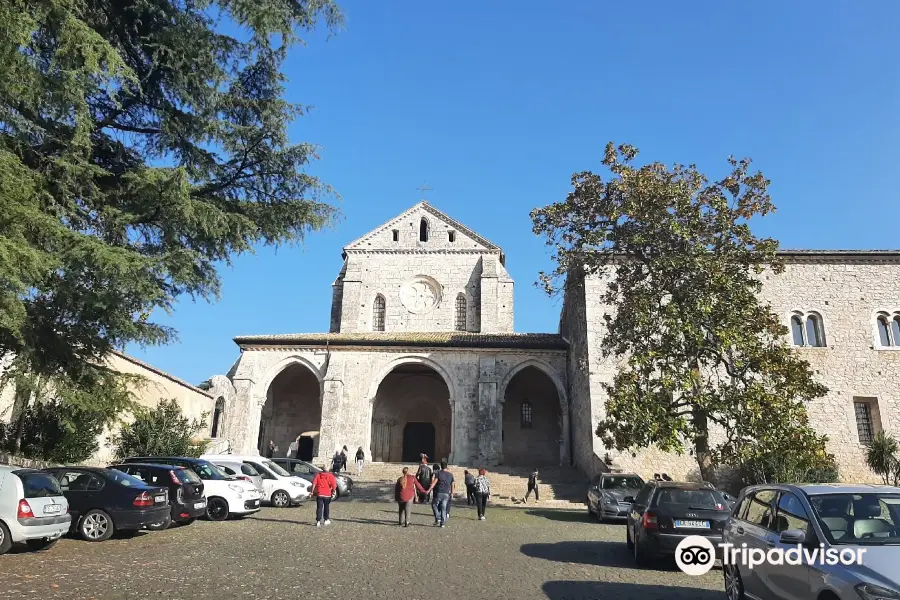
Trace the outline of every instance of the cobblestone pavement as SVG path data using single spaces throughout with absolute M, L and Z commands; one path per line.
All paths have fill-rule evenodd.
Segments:
M 334 502 L 331 526 L 315 529 L 313 503 L 289 509 L 266 508 L 250 518 L 222 523 L 198 522 L 189 526 L 94 544 L 65 538 L 46 554 L 17 551 L 0 557 L 0 598 L 34 599 L 67 598 L 104 600 L 158 598 L 173 599 L 215 598 L 225 600 L 262 598 L 299 600 L 303 598 L 358 600 L 398 598 L 409 600 L 442 598 L 539 600 L 724 600 L 721 571 L 717 568 L 701 578 L 684 575 L 672 565 L 636 570 L 625 546 L 623 526 L 588 522 L 584 511 L 539 508 L 490 508 L 485 522 L 476 521 L 473 509 L 456 504 L 446 529 L 433 528 L 430 507 L 415 505 L 410 528 L 398 528 L 394 503 L 360 498 Z

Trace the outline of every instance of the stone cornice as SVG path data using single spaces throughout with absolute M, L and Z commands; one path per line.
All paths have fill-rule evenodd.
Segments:
M 411 255 L 418 254 L 477 254 L 502 255 L 501 250 L 491 249 L 480 249 L 474 248 L 470 249 L 450 248 L 399 248 L 395 249 L 349 249 L 345 250 L 345 254 L 363 254 L 367 255 L 380 254 L 407 254 Z
M 538 356 L 542 355 L 563 357 L 567 356 L 568 349 L 554 349 L 492 348 L 462 347 L 434 346 L 410 346 L 399 345 L 395 346 L 328 346 L 327 351 L 332 352 L 358 352 L 362 353 L 373 352 L 406 354 L 407 353 L 466 353 Z M 261 345 L 245 344 L 240 347 L 241 352 L 285 352 L 318 351 L 326 350 L 326 345 Z
M 793 250 L 787 249 L 777 252 L 785 263 L 822 263 L 845 264 L 884 264 L 889 263 L 900 264 L 900 250 L 837 250 L 803 249 Z

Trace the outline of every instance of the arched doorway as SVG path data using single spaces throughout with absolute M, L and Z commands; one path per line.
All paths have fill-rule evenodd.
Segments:
M 396 366 L 379 384 L 373 406 L 372 431 L 370 451 L 373 461 L 390 462 L 418 462 L 420 453 L 425 453 L 434 461 L 450 457 L 452 416 L 449 388 L 441 375 L 428 365 L 413 363 Z
M 507 386 L 504 394 L 502 439 L 503 463 L 509 465 L 534 467 L 556 465 L 560 464 L 560 444 L 563 439 L 562 422 L 559 395 L 552 379 L 542 370 L 533 366 L 527 366 L 514 374 Z
M 297 437 L 301 436 L 299 459 L 312 460 L 315 455 L 322 415 L 321 392 L 320 382 L 310 368 L 302 364 L 291 364 L 279 373 L 272 381 L 267 391 L 267 398 L 262 411 L 259 436 L 259 451 L 265 453 L 269 440 L 273 440 L 278 448 L 277 456 L 286 456 L 289 446 Z

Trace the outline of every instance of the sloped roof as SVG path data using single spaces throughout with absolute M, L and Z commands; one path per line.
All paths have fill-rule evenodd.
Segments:
M 420 209 L 424 209 L 426 212 L 450 225 L 458 231 L 471 238 L 489 250 L 501 251 L 500 247 L 454 219 L 445 213 L 439 210 L 427 202 L 423 200 L 381 225 L 346 245 L 343 250 L 354 249 L 355 246 L 362 245 L 367 239 L 390 228 L 397 222 L 409 217 L 413 213 Z
M 568 345 L 561 335 L 545 333 L 500 333 L 490 334 L 459 332 L 366 332 L 362 333 L 306 333 L 239 336 L 233 339 L 242 349 L 266 347 L 297 346 L 329 346 L 333 347 L 350 346 L 396 346 L 478 348 L 543 349 L 566 349 Z

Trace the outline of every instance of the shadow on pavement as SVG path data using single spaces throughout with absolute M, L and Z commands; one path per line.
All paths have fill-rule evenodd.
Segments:
M 722 600 L 725 591 L 692 588 L 688 587 L 654 585 L 634 583 L 579 581 L 548 581 L 541 587 L 549 600 Z
M 593 521 L 588 518 L 586 512 L 569 509 L 525 509 L 526 514 L 533 516 L 545 518 L 551 520 L 566 522 L 579 522 L 590 523 Z
M 624 542 L 592 541 L 566 541 L 554 543 L 537 543 L 523 544 L 520 549 L 523 554 L 530 557 L 559 562 L 651 571 L 670 571 L 675 570 L 674 561 L 661 560 L 651 568 L 646 569 L 637 567 Z

